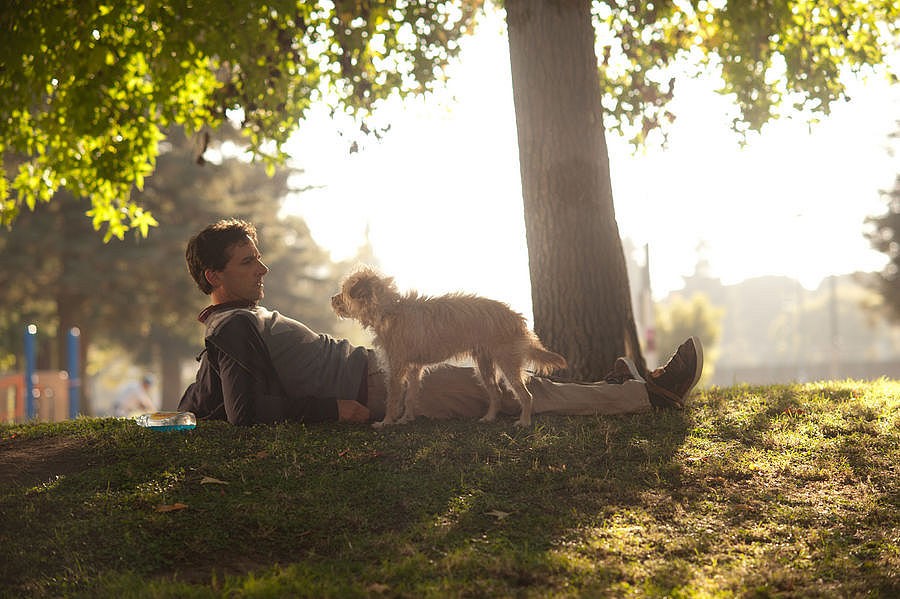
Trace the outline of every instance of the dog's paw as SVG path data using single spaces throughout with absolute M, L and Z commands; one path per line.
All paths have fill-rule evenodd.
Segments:
M 385 419 L 385 420 L 372 423 L 372 427 L 376 429 L 381 429 L 389 426 L 396 423 L 392 422 L 394 421 L 389 421 Z
M 516 427 L 530 427 L 532 423 L 531 422 L 530 420 L 524 420 L 520 418 L 520 419 L 516 420 L 514 424 L 515 424 Z
M 496 420 L 497 418 L 497 412 L 489 412 L 477 420 L 479 421 L 477 422 L 492 422 Z

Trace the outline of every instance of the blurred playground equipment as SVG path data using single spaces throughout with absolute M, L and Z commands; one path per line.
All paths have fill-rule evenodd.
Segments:
M 68 370 L 36 370 L 36 338 L 38 330 L 36 325 L 30 324 L 25 327 L 25 372 L 0 376 L 0 423 L 18 423 L 34 420 L 53 422 L 76 418 L 79 413 L 80 396 L 79 343 L 80 331 L 76 326 L 69 330 L 67 347 L 68 359 Z

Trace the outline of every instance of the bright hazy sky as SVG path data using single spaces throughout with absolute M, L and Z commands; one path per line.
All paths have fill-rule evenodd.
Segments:
M 622 140 L 608 135 L 612 181 L 619 232 L 640 247 L 649 242 L 653 292 L 657 299 L 683 286 L 682 276 L 693 274 L 701 242 L 712 273 L 728 284 L 766 274 L 793 276 L 812 288 L 828 275 L 883 268 L 885 256 L 872 250 L 863 235 L 865 217 L 886 212 L 878 190 L 889 190 L 900 169 L 900 156 L 888 153 L 888 135 L 896 130 L 900 113 L 900 91 L 879 79 L 851 86 L 852 102 L 834 106 L 832 116 L 811 128 L 801 120 L 782 120 L 769 125 L 742 150 L 729 125 L 733 107 L 714 91 L 713 82 L 682 80 L 677 84 L 674 110 L 678 116 L 666 149 L 652 148 L 636 157 Z M 484 22 L 475 36 L 466 40 L 460 61 L 450 72 L 450 81 L 442 101 L 418 99 L 383 113 L 393 126 L 381 142 L 372 142 L 352 156 L 325 113 L 302 125 L 291 153 L 305 172 L 302 183 L 319 187 L 289 202 L 288 209 L 306 218 L 315 239 L 339 260 L 353 255 L 368 231 L 382 270 L 396 277 L 399 285 L 429 293 L 470 291 L 505 301 L 530 317 L 531 305 L 508 49 L 502 22 L 495 17 Z

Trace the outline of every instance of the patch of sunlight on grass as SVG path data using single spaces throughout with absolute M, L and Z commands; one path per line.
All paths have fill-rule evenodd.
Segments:
M 40 494 L 49 492 L 59 487 L 63 480 L 66 478 L 65 475 L 54 475 L 54 476 L 34 487 L 32 491 L 36 494 Z
M 164 472 L 157 477 L 137 485 L 134 492 L 135 496 L 147 501 L 155 501 L 165 496 L 172 491 L 183 481 L 184 473 L 180 473 Z
M 801 453 L 810 447 L 810 442 L 814 440 L 818 433 L 812 438 L 806 431 L 798 430 L 795 425 L 785 426 L 772 425 L 774 426 L 763 434 L 761 440 L 761 446 L 765 449 L 771 452 L 790 452 L 794 451 Z
M 601 562 L 585 554 L 579 544 L 575 543 L 564 543 L 552 549 L 548 552 L 548 559 L 556 569 L 565 572 L 567 576 L 579 577 L 583 578 L 592 575 L 597 571 L 598 567 Z
M 434 528 L 447 529 L 457 525 L 464 516 L 470 513 L 477 498 L 478 494 L 472 491 L 456 495 L 449 500 L 445 511 L 437 515 L 434 519 Z

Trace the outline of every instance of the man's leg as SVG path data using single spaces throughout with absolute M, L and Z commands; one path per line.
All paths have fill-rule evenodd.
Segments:
M 558 383 L 545 378 L 533 377 L 528 384 L 534 398 L 534 412 L 567 415 L 621 414 L 645 412 L 652 409 L 644 380 L 634 380 L 631 373 L 615 382 L 579 383 Z M 489 402 L 487 392 L 480 383 L 473 368 L 442 365 L 425 374 L 419 402 L 421 410 L 420 415 L 435 419 L 464 418 L 481 418 L 488 408 Z M 503 392 L 500 414 L 518 417 L 521 407 L 510 392 Z
M 425 371 L 419 401 L 420 415 L 432 419 L 480 419 L 487 413 L 489 406 L 489 397 L 487 391 L 481 383 L 474 368 L 443 364 Z M 499 414 L 507 415 L 518 414 L 519 410 L 518 404 L 510 394 L 503 393 Z
M 624 358 L 618 359 L 612 372 L 601 382 L 583 384 L 575 383 L 558 383 L 544 378 L 534 377 L 529 385 L 535 397 L 535 412 L 569 415 L 605 414 L 610 415 L 646 412 L 654 408 L 683 408 L 686 397 L 698 382 L 702 373 L 703 363 L 702 345 L 697 337 L 691 337 L 680 345 L 665 366 L 657 369 L 645 378 L 640 375 L 631 360 Z
M 684 400 L 699 380 L 703 364 L 702 346 L 697 338 L 691 337 L 681 345 L 666 365 L 651 373 L 647 381 L 639 374 L 631 361 L 625 358 L 618 359 L 612 372 L 602 381 L 591 383 L 556 382 L 540 377 L 532 377 L 528 385 L 534 397 L 534 413 L 569 415 L 615 415 L 647 412 L 654 408 L 683 407 Z M 421 410 L 419 415 L 435 419 L 464 418 L 481 418 L 488 408 L 488 397 L 473 368 L 442 365 L 425 372 L 419 403 Z M 503 392 L 500 413 L 507 415 L 518 415 L 521 408 L 509 392 Z M 370 385 L 370 393 L 379 394 Z
M 618 384 L 604 381 L 592 383 L 562 383 L 539 377 L 532 377 L 529 387 L 534 397 L 534 412 L 539 414 L 580 415 L 616 415 L 649 412 L 652 408 L 644 380 L 631 379 Z

